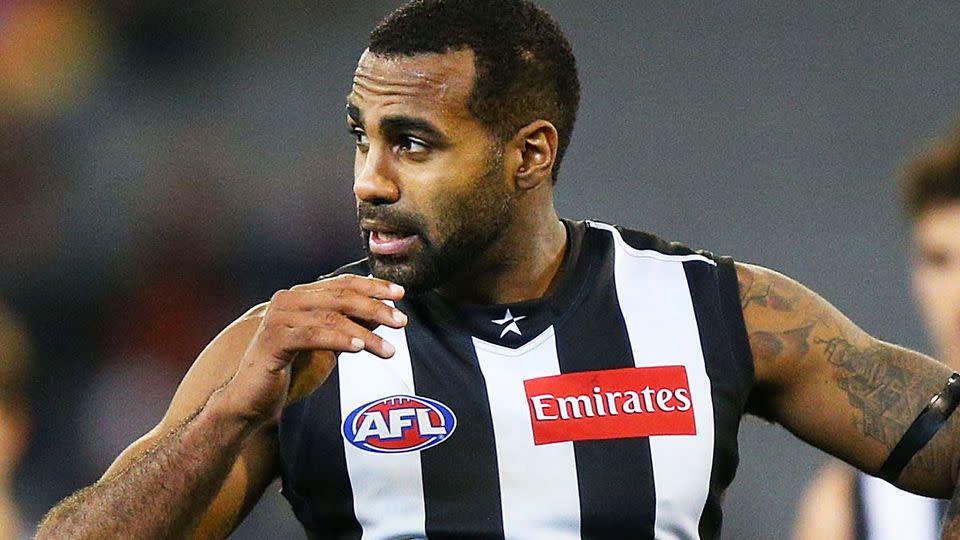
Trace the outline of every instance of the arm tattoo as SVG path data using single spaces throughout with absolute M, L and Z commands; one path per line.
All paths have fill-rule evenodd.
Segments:
M 800 412 L 797 407 L 826 407 L 819 419 L 820 423 L 846 417 L 847 426 L 826 435 L 816 422 L 803 424 L 800 434 L 821 443 L 825 448 L 862 463 L 875 463 L 885 459 L 882 448 L 892 450 L 926 404 L 946 381 L 946 369 L 920 354 L 871 338 L 820 297 L 789 279 L 762 268 L 748 268 L 739 273 L 741 298 L 757 379 L 750 405 L 752 411 L 771 420 L 790 423 L 789 427 L 798 427 L 797 418 L 809 417 L 809 412 Z M 954 462 L 952 443 L 941 436 L 913 457 L 908 466 L 916 471 L 937 476 Z M 866 445 L 856 440 L 857 434 L 865 441 L 880 442 L 881 447 Z M 824 392 L 814 397 L 804 392 Z M 796 385 L 797 380 L 806 381 L 806 385 Z
M 837 368 L 838 384 L 845 393 L 850 404 L 861 412 L 861 418 L 854 418 L 854 423 L 863 434 L 890 447 L 896 444 L 915 418 L 917 411 L 917 395 L 923 395 L 924 389 L 911 387 L 911 377 L 897 362 L 898 349 L 887 345 L 872 345 L 865 348 L 858 348 L 839 336 L 831 339 L 815 339 L 816 343 L 821 346 L 828 361 Z M 933 464 L 917 460 L 914 464 L 930 471 Z

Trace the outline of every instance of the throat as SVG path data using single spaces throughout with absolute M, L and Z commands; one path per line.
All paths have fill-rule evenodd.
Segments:
M 505 304 L 537 299 L 551 294 L 556 287 L 565 265 L 570 244 L 566 227 L 558 218 L 548 234 L 535 236 L 533 240 L 503 252 L 496 250 L 483 257 L 472 268 L 449 280 L 436 291 L 449 302 L 480 304 Z

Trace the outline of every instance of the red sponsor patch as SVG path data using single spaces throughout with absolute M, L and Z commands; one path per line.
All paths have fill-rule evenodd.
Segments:
M 661 435 L 696 435 L 694 410 L 685 367 L 680 366 L 643 367 L 573 373 L 526 380 L 524 383 L 533 431 L 534 441 L 537 445 L 568 441 L 613 439 Z

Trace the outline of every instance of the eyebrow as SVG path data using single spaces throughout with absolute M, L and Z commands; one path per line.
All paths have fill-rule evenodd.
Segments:
M 430 139 L 433 144 L 443 147 L 450 145 L 449 141 L 434 124 L 426 120 L 405 115 L 394 115 L 385 117 L 380 122 L 380 129 L 386 137 L 395 137 L 404 133 L 413 133 Z M 359 125 L 363 127 L 363 114 L 357 106 L 348 102 L 346 106 L 347 116 Z
M 395 116 L 387 116 L 380 121 L 380 129 L 387 137 L 391 137 L 405 133 L 412 133 L 417 134 L 429 139 L 436 144 L 447 145 L 448 143 L 447 138 L 431 123 L 425 120 L 403 115 L 397 115 Z
M 346 111 L 348 116 L 358 124 L 363 125 L 362 113 L 358 107 L 348 102 L 346 106 Z

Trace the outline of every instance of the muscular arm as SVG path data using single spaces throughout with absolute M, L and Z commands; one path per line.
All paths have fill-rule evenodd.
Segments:
M 942 390 L 951 373 L 947 367 L 924 355 L 872 338 L 819 296 L 792 280 L 767 269 L 749 265 L 738 265 L 741 299 L 755 366 L 755 387 L 748 406 L 755 414 L 779 423 L 804 440 L 869 473 L 876 473 L 902 435 L 933 396 Z M 954 415 L 936 436 L 909 462 L 896 483 L 899 487 L 930 496 L 948 497 L 953 491 L 960 455 L 960 415 Z
M 124 451 L 100 481 L 63 501 L 48 514 L 38 532 L 38 538 L 167 538 L 171 537 L 224 538 L 236 526 L 275 475 L 277 455 L 276 426 L 283 407 L 319 387 L 334 367 L 337 352 L 366 350 L 387 359 L 395 348 L 370 330 L 381 324 L 399 328 L 406 324 L 406 316 L 383 301 L 402 299 L 404 289 L 383 280 L 345 275 L 277 292 L 268 304 L 256 307 L 224 331 L 201 353 L 181 384 L 163 420 L 156 428 Z

